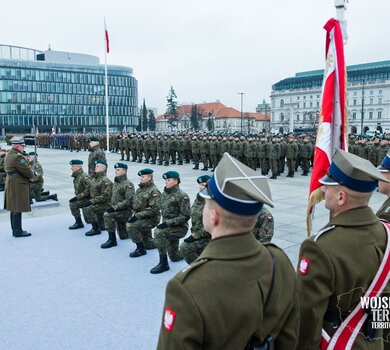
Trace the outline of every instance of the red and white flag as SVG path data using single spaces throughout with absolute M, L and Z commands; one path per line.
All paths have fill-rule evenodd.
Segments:
M 307 230 L 309 236 L 311 231 L 311 220 L 315 205 L 320 202 L 323 198 L 319 181 L 322 177 L 326 175 L 331 163 L 331 160 L 337 148 L 347 151 L 348 141 L 347 108 L 346 91 L 347 81 L 346 68 L 344 58 L 344 44 L 342 27 L 340 21 L 331 18 L 325 25 L 326 35 L 326 64 L 322 88 L 322 93 L 320 117 L 317 134 L 313 166 L 310 185 L 308 206 L 307 213 Z
M 109 37 L 107 28 L 105 18 L 104 19 L 104 24 L 105 34 L 106 50 L 107 55 L 110 51 L 109 44 Z

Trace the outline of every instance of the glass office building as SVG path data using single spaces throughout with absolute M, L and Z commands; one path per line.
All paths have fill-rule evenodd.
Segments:
M 0 45 L 0 127 L 3 135 L 7 133 L 30 133 L 35 123 L 40 132 L 51 132 L 53 127 L 59 132 L 105 132 L 106 122 L 105 85 L 105 76 L 104 65 L 99 64 L 99 59 L 94 56 L 48 50 L 44 52 L 20 47 Z M 132 68 L 108 65 L 108 76 L 109 126 L 112 131 L 118 131 L 124 128 L 132 130 L 138 123 L 138 94 L 137 81 L 134 77 Z

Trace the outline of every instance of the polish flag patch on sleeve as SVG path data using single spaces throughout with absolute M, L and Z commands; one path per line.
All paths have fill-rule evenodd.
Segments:
M 311 261 L 303 256 L 302 257 L 299 266 L 299 271 L 301 275 L 305 275 L 309 272 L 308 271 L 309 266 L 310 262 Z
M 164 317 L 164 325 L 167 331 L 169 332 L 173 329 L 174 323 L 176 317 L 176 313 L 167 306 L 166 307 Z

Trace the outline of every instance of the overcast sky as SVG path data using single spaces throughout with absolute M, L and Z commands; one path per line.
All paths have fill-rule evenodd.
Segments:
M 268 102 L 272 84 L 301 71 L 324 68 L 325 22 L 335 15 L 334 0 L 239 0 L 79 0 L 58 1 L 54 0 L 26 1 L 3 2 L 1 9 L 0 23 L 1 37 L 0 43 L 46 50 L 49 44 L 53 50 L 76 52 L 97 55 L 104 63 L 104 44 L 103 17 L 106 17 L 110 40 L 109 64 L 132 66 L 139 85 L 139 105 L 144 97 L 148 107 L 157 107 L 159 113 L 165 112 L 167 96 L 171 85 L 175 89 L 179 103 L 198 103 L 219 100 L 228 106 L 240 109 L 240 96 L 236 93 L 244 92 L 244 111 L 252 111 L 265 98 Z M 350 0 L 346 14 L 349 39 L 345 51 L 347 65 L 390 59 L 389 21 L 390 1 L 382 0 Z

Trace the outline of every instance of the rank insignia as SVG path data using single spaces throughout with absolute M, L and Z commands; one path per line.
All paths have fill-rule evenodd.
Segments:
M 167 306 L 166 307 L 164 317 L 164 325 L 167 331 L 170 332 L 173 328 L 176 315 L 176 313 Z
M 304 257 L 302 257 L 299 266 L 299 272 L 301 275 L 305 275 L 309 272 L 308 271 L 310 260 Z

